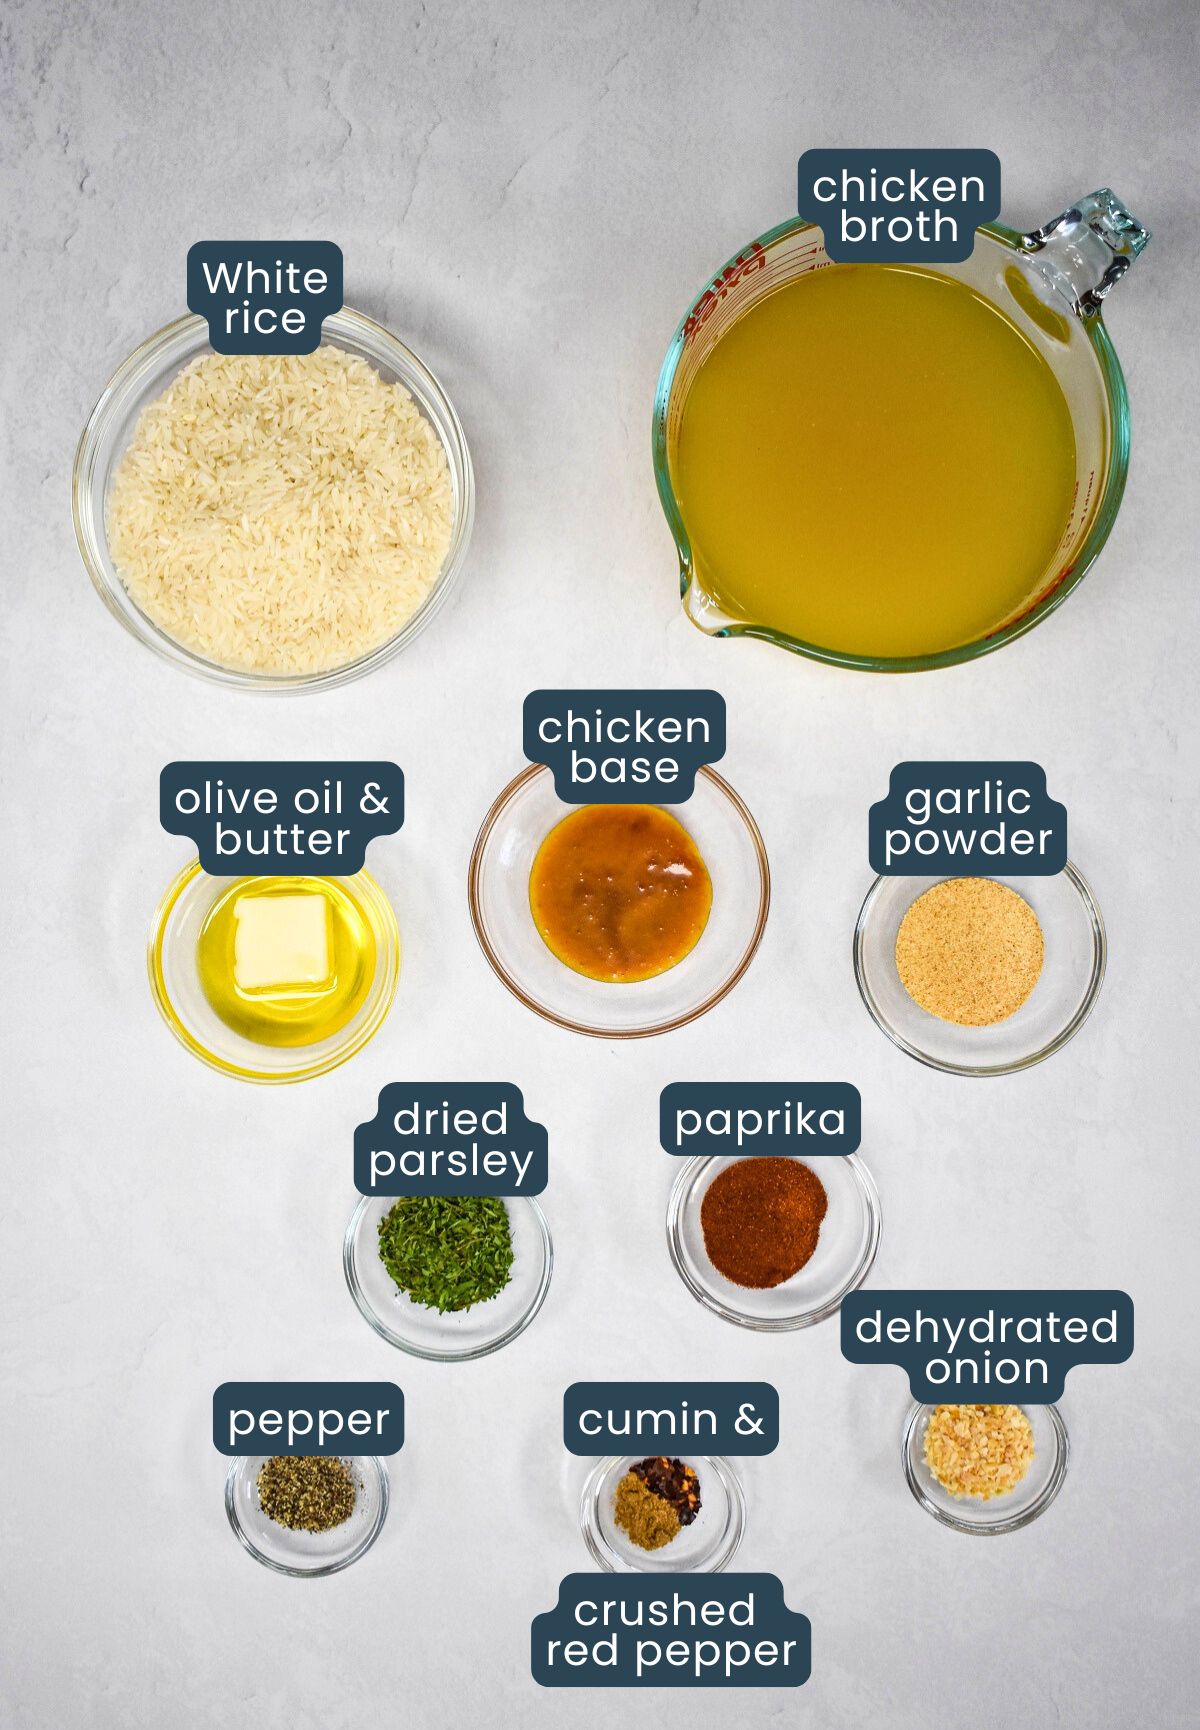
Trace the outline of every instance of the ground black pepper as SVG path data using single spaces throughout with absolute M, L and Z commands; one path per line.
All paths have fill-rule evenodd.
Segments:
M 256 1480 L 260 1506 L 267 1517 L 284 1528 L 314 1532 L 325 1532 L 343 1524 L 353 1512 L 357 1495 L 356 1481 L 349 1467 L 340 1458 L 320 1456 L 274 1456 L 262 1467 Z

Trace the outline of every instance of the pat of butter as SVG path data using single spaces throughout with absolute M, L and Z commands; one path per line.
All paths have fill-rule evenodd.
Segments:
M 237 988 L 248 991 L 324 984 L 330 977 L 330 939 L 328 909 L 324 897 L 316 894 L 241 896 L 235 905 L 234 977 Z

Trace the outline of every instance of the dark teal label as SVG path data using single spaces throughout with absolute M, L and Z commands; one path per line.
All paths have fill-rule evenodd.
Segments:
M 394 1082 L 381 1088 L 376 1115 L 354 1131 L 354 1182 L 360 1193 L 367 1196 L 464 1195 L 508 1196 L 541 1194 L 548 1183 L 548 1137 L 545 1127 L 526 1115 L 521 1089 L 509 1082 Z
M 892 770 L 887 797 L 870 807 L 868 827 L 869 857 L 872 868 L 881 875 L 1056 875 L 1067 863 L 1067 807 L 1049 797 L 1045 770 L 1033 761 L 902 762 Z
M 953 262 L 968 259 L 973 249 L 976 227 L 999 216 L 1001 197 L 1001 169 L 998 157 L 991 150 L 967 149 L 881 150 L 861 149 L 805 151 L 798 164 L 798 210 L 801 217 L 820 226 L 829 258 L 835 262 Z
M 811 1626 L 807 1617 L 787 1608 L 780 1579 L 768 1573 L 728 1573 L 716 1575 L 685 1573 L 620 1576 L 574 1573 L 562 1579 L 556 1608 L 534 1618 L 531 1630 L 531 1669 L 534 1680 L 545 1687 L 800 1687 L 811 1674 Z
M 726 749 L 726 710 L 723 696 L 712 690 L 535 690 L 524 700 L 523 741 L 526 757 L 551 769 L 559 799 L 578 804 L 651 801 L 660 804 L 682 803 L 691 797 L 699 767 L 720 760 Z
M 196 844 L 204 871 L 211 875 L 351 875 L 363 868 L 367 843 L 376 836 L 397 832 L 404 817 L 404 777 L 396 764 L 380 760 L 359 762 L 174 762 L 165 766 L 160 775 L 160 821 L 167 832 L 187 836 Z
M 719 1082 L 679 1082 L 668 1084 L 660 1094 L 660 1144 L 668 1154 L 684 1156 L 740 1155 L 843 1155 L 855 1152 L 861 1140 L 861 1101 L 858 1089 L 849 1083 Z
M 392 1455 L 402 1447 L 404 1436 L 404 1395 L 392 1382 L 245 1382 L 223 1383 L 213 1394 L 213 1443 L 221 1453 L 232 1456 L 265 1453 L 273 1455 L 343 1455 L 357 1453 Z
M 563 1422 L 564 1444 L 570 1453 L 587 1456 L 614 1452 L 676 1455 L 696 1448 L 724 1455 L 764 1455 L 776 1449 L 779 1437 L 779 1397 L 776 1389 L 767 1382 L 631 1382 L 578 1382 L 565 1389 Z
M 272 355 L 313 353 L 321 341 L 323 319 L 340 310 L 343 303 L 343 261 L 340 247 L 328 241 L 209 241 L 193 244 L 187 256 L 187 302 L 189 310 L 208 321 L 210 344 L 218 353 Z
M 1064 1290 L 962 1291 L 908 1290 L 851 1293 L 841 1309 L 841 1347 L 848 1361 L 863 1364 L 892 1363 L 905 1368 L 913 1398 L 926 1403 L 1050 1403 L 1062 1397 L 1067 1372 L 1079 1363 L 1114 1364 L 1128 1360 L 1134 1345 L 1133 1301 L 1121 1290 Z

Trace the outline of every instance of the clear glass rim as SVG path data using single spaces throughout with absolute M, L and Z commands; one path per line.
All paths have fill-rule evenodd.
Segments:
M 1128 471 L 1130 418 L 1128 396 L 1123 374 L 1100 311 L 1080 320 L 1100 367 L 1110 411 L 1110 446 L 1102 482 L 1100 507 L 1069 570 L 1023 614 L 989 635 L 932 655 L 901 657 L 860 656 L 832 650 L 755 623 L 732 622 L 709 634 L 720 637 L 749 637 L 763 640 L 815 661 L 852 670 L 897 673 L 933 670 L 977 659 L 1024 635 L 1057 608 L 1082 581 L 1107 540 L 1124 494 Z M 652 454 L 658 496 L 675 544 L 680 570 L 680 595 L 686 597 L 691 584 L 692 550 L 670 478 L 666 434 L 667 408 L 684 345 L 684 329 L 699 296 L 695 296 L 681 318 L 664 357 L 655 392 L 652 422 Z M 767 249 L 817 225 L 796 217 L 773 228 L 746 245 Z M 975 231 L 1020 255 L 1028 253 L 1022 234 L 999 223 L 988 223 Z M 744 247 L 709 279 L 709 283 L 733 268 L 748 247 Z
M 374 1518 L 362 1538 L 348 1554 L 333 1561 L 312 1568 L 289 1565 L 267 1555 L 259 1548 L 239 1517 L 236 1502 L 236 1485 L 245 1466 L 245 1455 L 232 1459 L 225 1481 L 224 1501 L 229 1524 L 244 1549 L 260 1564 L 272 1571 L 293 1578 L 322 1578 L 342 1571 L 361 1558 L 374 1544 L 384 1526 L 390 1503 L 390 1485 L 388 1471 L 377 1456 L 344 1456 L 354 1460 L 360 1468 L 372 1475 L 376 1492 L 376 1506 Z
M 753 1331 L 769 1333 L 792 1332 L 821 1323 L 839 1312 L 846 1296 L 863 1286 L 877 1257 L 881 1234 L 881 1207 L 878 1189 L 870 1172 L 857 1154 L 822 1156 L 814 1161 L 817 1169 L 829 1158 L 843 1160 L 855 1179 L 867 1213 L 867 1242 L 848 1280 L 828 1301 L 810 1310 L 779 1317 L 757 1317 L 733 1306 L 695 1280 L 682 1249 L 682 1219 L 685 1197 L 703 1170 L 732 1156 L 725 1155 L 697 1155 L 685 1161 L 672 1186 L 667 1206 L 666 1231 L 670 1260 L 685 1287 L 698 1302 L 724 1320 Z
M 392 638 L 349 664 L 315 673 L 268 673 L 221 666 L 181 644 L 142 613 L 123 588 L 118 597 L 98 549 L 103 527 L 93 520 L 88 482 L 98 459 L 102 437 L 113 417 L 123 412 L 125 398 L 156 365 L 161 356 L 189 332 L 207 342 L 207 324 L 191 313 L 166 325 L 142 342 L 114 372 L 89 415 L 76 449 L 72 477 L 72 514 L 78 548 L 91 581 L 110 613 L 139 642 L 176 667 L 198 677 L 241 690 L 283 694 L 334 688 L 368 673 L 394 657 L 435 617 L 460 575 L 473 528 L 475 505 L 473 466 L 462 423 L 440 381 L 422 360 L 385 326 L 346 305 L 323 321 L 323 337 L 335 343 L 339 334 L 384 352 L 401 375 L 414 375 L 419 388 L 413 392 L 424 414 L 432 402 L 439 418 L 434 428 L 462 490 L 444 566 L 420 607 Z
M 1003 1520 L 982 1524 L 957 1516 L 931 1499 L 915 1475 L 910 1452 L 913 1434 L 922 1414 L 936 1408 L 919 1402 L 913 1402 L 906 1416 L 901 1435 L 902 1463 L 906 1482 L 915 1499 L 922 1508 L 940 1523 L 960 1532 L 985 1537 L 1004 1535 L 1025 1527 L 1038 1517 L 1057 1497 L 1066 1476 L 1070 1457 L 1069 1438 L 1065 1423 L 1056 1404 L 1048 1402 L 1043 1407 L 1050 1421 L 1055 1443 L 1055 1458 L 1049 1479 L 1035 1500 L 1019 1513 Z
M 470 914 L 477 941 L 493 972 L 519 1001 L 542 1018 L 569 1031 L 601 1039 L 625 1040 L 655 1036 L 678 1029 L 710 1011 L 732 991 L 749 967 L 761 943 L 770 907 L 771 885 L 769 861 L 759 826 L 744 801 L 727 781 L 706 764 L 696 771 L 713 785 L 732 805 L 751 838 L 759 873 L 759 906 L 752 935 L 737 963 L 724 982 L 696 1006 L 683 1013 L 651 1025 L 617 1029 L 594 1026 L 557 1013 L 527 992 L 505 967 L 493 947 L 482 910 L 481 881 L 484 854 L 491 835 L 513 798 L 535 777 L 552 774 L 543 764 L 531 764 L 518 774 L 494 800 L 483 821 L 473 847 L 468 870 L 468 898 Z
M 354 1033 L 343 1045 L 288 1072 L 262 1071 L 227 1062 L 210 1051 L 188 1028 L 177 1012 L 168 991 L 162 961 L 162 952 L 171 917 L 183 894 L 197 877 L 205 875 L 198 857 L 180 870 L 163 895 L 154 914 L 147 945 L 147 969 L 153 1000 L 166 1025 L 184 1048 L 211 1068 L 232 1079 L 264 1085 L 286 1085 L 311 1079 L 337 1068 L 354 1056 L 374 1037 L 390 1012 L 398 987 L 401 959 L 400 933 L 394 909 L 380 885 L 365 869 L 341 880 L 352 883 L 378 917 L 384 939 L 382 953 L 377 956 L 376 979 L 382 974 L 382 988 L 370 1014 L 359 1024 L 350 1023 Z M 232 883 L 238 877 L 255 875 L 248 872 L 212 881 Z
M 746 1520 L 746 1499 L 744 1486 L 729 1460 L 723 1456 L 685 1455 L 689 1459 L 700 1460 L 717 1477 L 726 1493 L 729 1512 L 726 1533 L 714 1559 L 702 1571 L 706 1573 L 720 1572 L 728 1567 L 739 1547 L 744 1535 Z M 620 1572 L 618 1560 L 603 1534 L 599 1516 L 600 1496 L 605 1478 L 626 1456 L 606 1456 L 598 1461 L 586 1480 L 580 1499 L 580 1528 L 588 1551 L 598 1566 L 606 1572 Z
M 868 891 L 858 915 L 853 938 L 853 966 L 859 994 L 874 1022 L 893 1044 L 920 1063 L 941 1072 L 969 1077 L 999 1076 L 1016 1073 L 1040 1063 L 1064 1047 L 1084 1025 L 1093 1010 L 1105 976 L 1107 961 L 1107 939 L 1103 918 L 1088 883 L 1069 859 L 1061 872 L 1077 893 L 1087 918 L 1093 941 L 1092 967 L 1086 989 L 1076 1009 L 1058 1033 L 1032 1053 L 1007 1063 L 970 1065 L 937 1058 L 905 1038 L 885 1017 L 866 979 L 865 954 L 867 923 L 887 878 L 877 876 Z M 940 879 L 933 877 L 913 880 L 932 884 Z
M 549 1290 L 554 1266 L 553 1242 L 546 1216 L 535 1198 L 528 1196 L 502 1197 L 510 1205 L 524 1205 L 530 1209 L 538 1232 L 543 1255 L 542 1268 L 530 1302 L 520 1316 L 497 1338 L 472 1347 L 444 1349 L 420 1346 L 390 1328 L 370 1303 L 359 1281 L 355 1264 L 355 1245 L 367 1208 L 381 1198 L 362 1196 L 358 1200 L 348 1222 L 343 1240 L 342 1261 L 347 1286 L 358 1310 L 379 1337 L 407 1354 L 427 1361 L 449 1363 L 470 1361 L 490 1355 L 508 1345 L 526 1330 L 542 1308 Z

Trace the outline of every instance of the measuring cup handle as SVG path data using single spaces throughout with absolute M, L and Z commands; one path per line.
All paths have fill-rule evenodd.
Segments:
M 1100 311 L 1102 302 L 1152 237 L 1109 188 L 1102 188 L 1090 194 L 1040 228 L 1022 237 L 1024 249 L 1040 255 L 1036 266 L 1049 286 L 1068 300 L 1080 317 L 1092 317 Z

